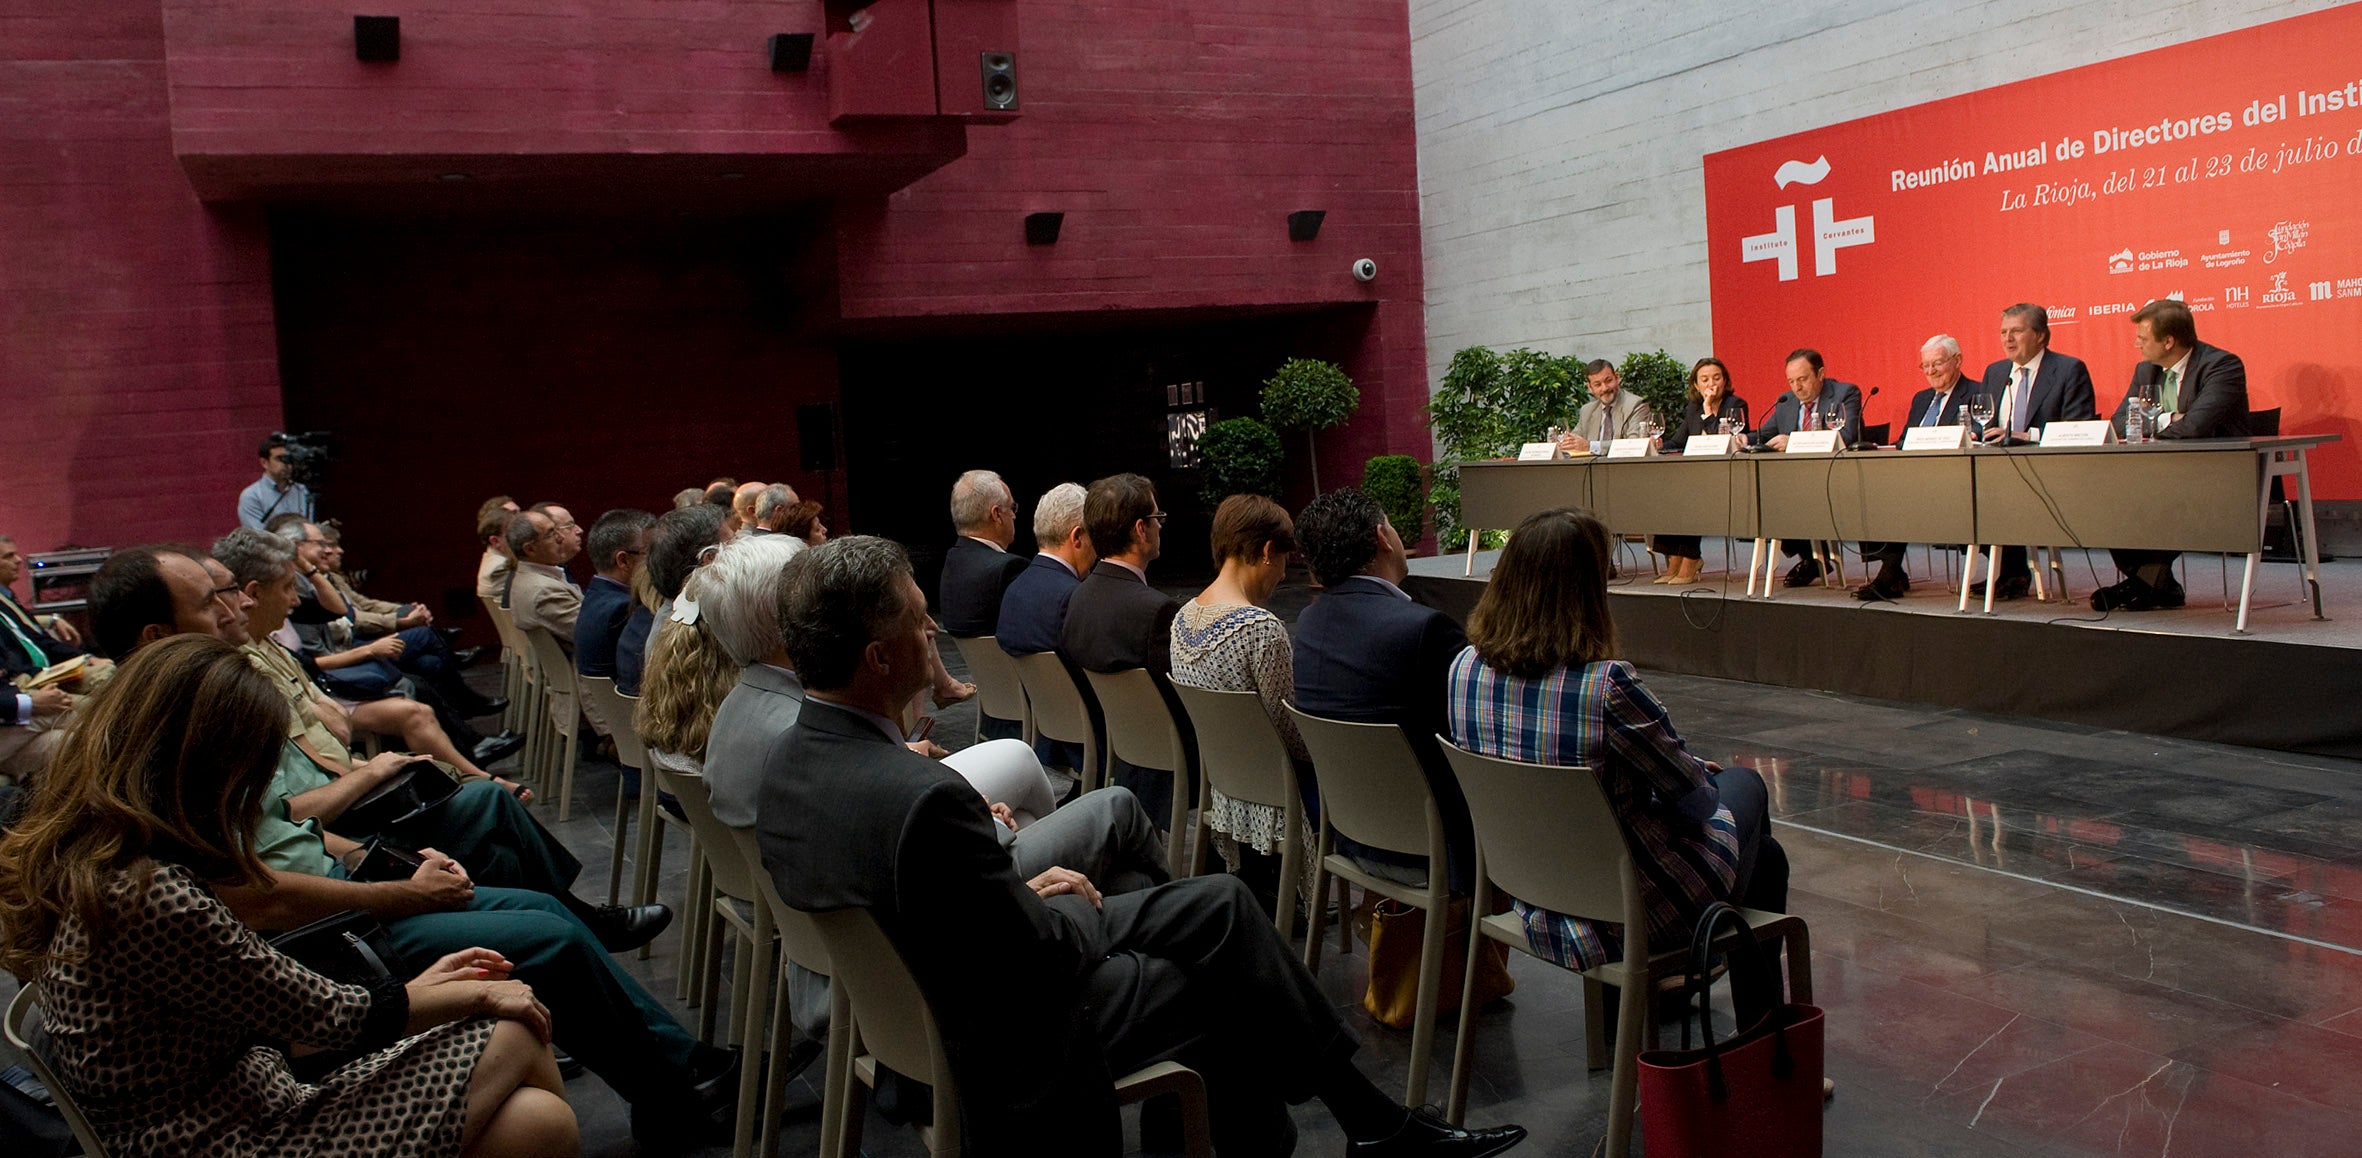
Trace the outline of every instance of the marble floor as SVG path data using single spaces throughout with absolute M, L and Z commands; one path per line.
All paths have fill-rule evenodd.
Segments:
M 1827 1013 L 1827 1071 L 1839 1088 L 1824 1117 L 1829 1155 L 2351 1155 L 2362 1146 L 2362 904 L 2362 765 L 1669 674 L 1645 677 L 1693 747 L 1710 759 L 1757 768 L 1770 786 L 1776 833 L 1793 862 L 1791 908 L 1811 923 L 1817 996 Z M 1521 1154 L 1589 1156 L 1605 1129 L 1609 1074 L 1585 1070 L 1580 987 L 1571 976 L 1513 954 L 1516 994 L 1481 1012 L 1471 1120 L 1523 1122 L 1534 1134 Z M 1362 1035 L 1361 1063 L 1388 1089 L 1405 1081 L 1409 1034 L 1372 1025 L 1358 1010 L 1364 959 L 1328 954 L 1319 980 Z M 577 780 L 574 818 L 556 828 L 586 863 L 581 892 L 604 891 L 615 769 L 586 761 Z M 590 1156 L 633 1154 L 623 1106 L 595 1076 L 570 1083 Z M 789 1092 L 783 1153 L 810 1154 L 817 1145 L 817 1070 Z M 669 1002 L 680 957 L 679 933 L 667 932 L 648 961 L 627 955 L 625 964 Z M 1342 1154 L 1343 1142 L 1316 1102 L 1296 1110 L 1304 1155 Z M 874 1155 L 921 1154 L 915 1135 L 872 1116 L 865 1150 Z M 972 735 L 973 710 L 955 707 L 942 714 L 934 736 L 952 746 Z M 675 837 L 662 863 L 666 896 L 678 898 L 685 845 Z M 1275 602 L 1291 618 L 1307 594 L 1292 582 Z M 1437 1090 L 1449 1065 L 1448 1033 L 1437 1043 Z

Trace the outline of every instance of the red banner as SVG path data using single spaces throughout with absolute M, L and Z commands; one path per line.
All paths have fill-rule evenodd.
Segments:
M 2137 360 L 2129 314 L 2151 299 L 2178 296 L 2192 307 L 2201 340 L 2241 355 L 2248 369 L 2251 408 L 2282 408 L 2282 431 L 2344 436 L 2312 457 L 2317 498 L 2362 498 L 2357 389 L 2362 383 L 2362 53 L 2362 5 L 2350 5 L 1707 155 L 1704 170 L 1716 352 L 1730 364 L 1736 389 L 1760 416 L 1784 387 L 1784 355 L 1799 346 L 1820 348 L 1831 377 L 1883 390 L 1866 406 L 1867 421 L 1901 423 L 1918 388 L 1918 346 L 1937 332 L 1959 339 L 1970 378 L 2001 356 L 1999 310 L 2025 300 L 2049 310 L 2053 348 L 2089 363 L 2104 415 L 2121 400 Z

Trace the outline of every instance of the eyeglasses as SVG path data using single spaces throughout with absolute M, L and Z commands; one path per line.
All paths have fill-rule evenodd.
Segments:
M 1165 523 L 1169 518 L 1169 513 L 1158 511 L 1143 517 L 1147 520 L 1151 520 L 1161 525 Z

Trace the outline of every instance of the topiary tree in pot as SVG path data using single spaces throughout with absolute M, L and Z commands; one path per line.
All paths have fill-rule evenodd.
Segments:
M 1264 419 L 1277 429 L 1306 431 L 1314 493 L 1320 493 L 1315 433 L 1343 424 L 1358 406 L 1359 392 L 1340 366 L 1316 359 L 1289 359 L 1267 380 L 1260 399 Z
M 1239 417 L 1212 423 L 1199 438 L 1198 449 L 1202 474 L 1200 496 L 1209 512 L 1216 508 L 1225 497 L 1243 493 L 1278 497 L 1281 488 L 1280 471 L 1284 456 L 1280 438 L 1266 423 L 1251 417 Z

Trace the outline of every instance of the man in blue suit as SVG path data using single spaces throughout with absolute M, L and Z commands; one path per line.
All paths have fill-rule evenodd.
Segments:
M 590 529 L 587 545 L 595 574 L 584 589 L 573 638 L 576 667 L 583 676 L 615 678 L 619 639 L 635 605 L 632 583 L 646 556 L 655 516 L 641 510 L 617 509 L 604 513 Z
M 1071 481 L 1050 489 L 1036 505 L 1034 531 L 1040 551 L 1008 585 L 1001 598 L 996 628 L 998 642 L 1012 657 L 1059 650 L 1070 597 L 1098 558 L 1084 525 L 1083 514 L 1087 491 Z
M 2001 335 L 2005 358 L 1986 367 L 1980 392 L 1994 399 L 1996 418 L 1985 440 L 2002 444 L 2039 440 L 2041 429 L 2052 422 L 2098 419 L 2093 382 L 2085 362 L 2048 349 L 2047 311 L 2039 305 L 2020 303 L 2003 309 Z M 2025 544 L 2002 548 L 1995 597 L 2003 601 L 2022 597 L 2030 589 L 2031 575 Z M 1971 598 L 1984 595 L 1985 583 L 1971 585 Z
M 1446 829 L 1452 892 L 1467 893 L 1473 888 L 1473 834 L 1464 797 L 1434 738 L 1444 729 L 1449 664 L 1468 643 L 1461 626 L 1439 610 L 1419 604 L 1399 587 L 1409 574 L 1405 545 L 1376 503 L 1356 488 L 1343 488 L 1318 496 L 1296 517 L 1295 536 L 1323 593 L 1299 616 L 1293 632 L 1294 703 L 1311 715 L 1362 723 L 1402 724 L 1420 758 Z M 1346 850 L 1361 860 L 1401 865 L 1403 858 L 1358 847 Z M 1419 866 L 1424 858 L 1412 857 L 1407 867 Z
M 1790 389 L 1777 399 L 1753 437 L 1758 447 L 1778 451 L 1786 450 L 1789 435 L 1798 431 L 1838 430 L 1840 445 L 1850 445 L 1861 437 L 1862 392 L 1852 384 L 1825 377 L 1823 356 L 1813 348 L 1798 348 L 1786 361 L 1786 376 Z M 1785 576 L 1786 586 L 1801 587 L 1820 580 L 1822 571 L 1805 540 L 1781 540 L 1782 553 L 1800 559 Z M 1907 589 L 1907 578 L 1902 577 L 1898 561 L 1890 587 L 1896 582 Z M 1866 555 L 1881 545 L 1864 544 Z

